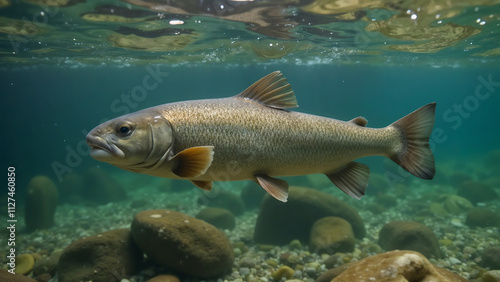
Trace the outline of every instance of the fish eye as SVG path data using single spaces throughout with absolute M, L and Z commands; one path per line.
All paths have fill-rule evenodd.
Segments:
M 121 136 L 125 136 L 129 135 L 132 131 L 133 129 L 131 125 L 127 124 L 121 124 L 116 127 L 116 133 Z
M 128 133 L 130 130 L 131 129 L 127 126 L 124 126 L 120 127 L 120 132 L 124 134 Z

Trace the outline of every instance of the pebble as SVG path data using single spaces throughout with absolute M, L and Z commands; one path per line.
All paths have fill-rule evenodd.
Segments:
M 240 274 L 243 276 L 250 274 L 250 269 L 246 267 L 242 267 L 241 269 L 240 267 Z
M 337 254 L 331 257 L 326 255 L 306 257 L 304 250 L 296 249 L 290 249 L 288 245 L 280 246 L 263 246 L 260 253 L 256 244 L 250 243 L 246 245 L 240 242 L 251 242 L 255 225 L 257 214 L 248 212 L 238 217 L 235 229 L 226 233 L 230 238 L 239 260 L 233 267 L 237 274 L 233 279 L 230 274 L 211 281 L 223 282 L 236 280 L 240 281 L 265 282 L 273 282 L 270 274 L 284 264 L 289 264 L 287 260 L 280 261 L 280 255 L 289 252 L 293 262 L 299 267 L 294 267 L 295 273 L 291 279 L 303 281 L 313 281 L 305 271 L 305 267 L 300 269 L 300 264 L 316 261 L 327 264 L 327 267 L 337 266 L 344 261 L 358 260 L 367 254 L 371 255 L 381 251 L 370 251 L 367 246 L 376 246 L 376 237 L 370 234 L 377 234 L 383 224 L 392 220 L 410 220 L 412 214 L 401 213 L 400 206 L 411 205 L 415 198 L 410 193 L 398 203 L 398 208 L 374 216 L 370 211 L 359 210 L 360 215 L 364 220 L 368 232 L 362 242 L 367 244 L 356 243 L 356 247 L 360 249 L 353 253 Z M 34 253 L 39 252 L 44 244 L 51 243 L 57 248 L 64 248 L 79 237 L 92 235 L 116 228 L 130 225 L 130 205 L 126 204 L 97 206 L 90 209 L 84 209 L 80 212 L 73 210 L 73 206 L 67 205 L 60 206 L 56 214 L 57 226 L 46 231 L 47 235 L 40 233 L 35 233 L 23 235 L 24 240 L 35 243 L 30 252 Z M 447 253 L 447 258 L 436 260 L 436 264 L 442 266 L 464 277 L 471 279 L 476 278 L 480 280 L 485 270 L 481 268 L 479 273 L 474 269 L 478 264 L 477 260 L 484 249 L 493 245 L 500 245 L 500 239 L 497 228 L 481 228 L 471 229 L 466 226 L 458 227 L 458 223 L 463 223 L 465 218 L 455 214 L 452 222 L 445 222 L 435 221 L 431 218 L 426 218 L 429 227 L 439 233 L 437 238 L 447 238 L 453 242 L 449 246 L 440 246 Z M 150 200 L 151 206 L 162 206 L 174 202 L 177 210 L 186 214 L 193 216 L 203 207 L 194 208 L 191 201 L 192 197 L 186 197 L 190 192 L 176 194 L 168 193 L 160 193 Z M 161 274 L 157 268 L 151 267 L 142 270 L 140 274 L 123 281 L 128 282 L 145 281 L 150 277 Z M 500 209 L 500 203 L 492 201 L 481 205 L 489 209 L 496 210 Z M 244 276 L 245 270 L 241 271 L 240 267 L 249 269 L 253 280 L 248 280 Z M 18 252 L 27 253 L 27 246 L 22 246 Z M 338 196 L 337 191 L 331 188 L 329 192 Z M 149 196 L 141 192 L 136 195 L 143 197 Z M 492 276 L 497 277 L 495 272 L 489 274 L 488 279 Z M 77 218 L 84 219 L 79 223 L 74 221 Z M 108 215 L 105 221 L 102 214 Z M 244 263 L 243 258 L 250 258 Z M 315 272 L 324 272 L 320 269 Z
M 291 264 L 298 264 L 302 261 L 300 257 L 296 254 L 290 254 L 292 255 L 288 256 L 287 261 L 288 262 Z

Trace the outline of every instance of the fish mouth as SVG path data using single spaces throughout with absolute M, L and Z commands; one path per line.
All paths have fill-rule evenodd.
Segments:
M 89 155 L 95 159 L 102 161 L 108 161 L 114 158 L 125 158 L 125 155 L 123 151 L 115 145 L 109 143 L 104 139 L 98 136 L 87 134 L 86 141 L 91 150 Z

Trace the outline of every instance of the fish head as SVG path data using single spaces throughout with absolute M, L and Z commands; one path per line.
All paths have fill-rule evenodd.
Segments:
M 140 111 L 122 116 L 108 121 L 101 124 L 88 133 L 86 141 L 91 149 L 90 154 L 94 159 L 112 164 L 121 168 L 136 172 L 157 167 L 165 161 L 171 150 L 173 142 L 173 137 L 171 124 L 157 112 L 150 109 Z

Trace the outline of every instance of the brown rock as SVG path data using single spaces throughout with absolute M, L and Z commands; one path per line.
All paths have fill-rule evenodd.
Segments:
M 81 238 L 71 244 L 65 249 L 60 257 L 57 269 L 59 277 L 59 282 L 88 281 L 120 281 L 121 279 L 134 274 L 138 271 L 142 263 L 143 255 L 132 240 L 129 229 L 118 229 L 105 232 L 98 235 Z
M 48 273 L 52 276 L 54 276 L 57 270 L 57 265 L 60 257 L 62 253 L 62 251 L 57 251 L 47 258 L 44 258 L 36 262 L 33 269 L 33 275 L 38 276 L 45 273 Z
M 399 251 L 397 250 L 365 258 L 355 263 L 331 281 L 336 282 L 369 281 L 399 282 L 418 281 L 460 282 L 466 282 L 467 280 L 445 269 L 432 265 L 427 258 L 418 252 L 408 251 Z
M 223 230 L 227 229 L 232 231 L 235 227 L 235 218 L 232 212 L 226 209 L 220 208 L 205 208 L 199 212 L 196 216 L 196 218 L 200 219 L 219 228 Z
M 379 234 L 379 245 L 387 251 L 399 249 L 400 250 L 410 250 L 417 251 L 428 257 L 433 256 L 437 258 L 441 257 L 442 254 L 440 249 L 438 240 L 432 230 L 426 226 L 418 222 L 402 221 L 393 221 L 383 226 Z
M 172 270 L 192 276 L 202 278 L 211 278 L 220 276 L 230 271 L 234 260 L 234 256 L 231 244 L 225 234 L 214 226 L 209 224 L 204 221 L 170 210 L 150 210 L 136 214 L 132 223 L 131 229 L 134 240 L 147 256 L 157 263 Z
M 333 216 L 342 218 L 351 224 L 354 234 L 358 238 L 363 238 L 366 232 L 364 223 L 357 211 L 346 203 L 335 197 L 313 189 L 297 187 L 290 187 L 288 202 L 283 203 L 267 195 L 262 202 L 254 233 L 254 238 L 257 243 L 264 244 L 284 245 L 295 239 L 305 242 L 309 242 L 310 232 L 312 226 L 316 220 L 329 216 Z
M 0 281 L 17 282 L 37 282 L 37 281 L 33 279 L 20 274 L 13 274 L 4 269 L 0 269 Z
M 173 275 L 164 274 L 153 277 L 147 280 L 147 282 L 180 282 L 180 279 Z
M 335 268 L 330 269 L 324 272 L 317 278 L 316 278 L 315 282 L 326 282 L 331 281 L 338 276 L 356 262 L 351 262 L 346 264 L 345 264 Z
M 311 252 L 315 252 L 321 254 L 325 253 L 332 254 L 339 252 L 350 252 L 354 251 L 355 239 L 350 223 L 343 219 L 338 217 L 326 217 L 316 221 L 313 225 L 311 231 L 309 247 Z

